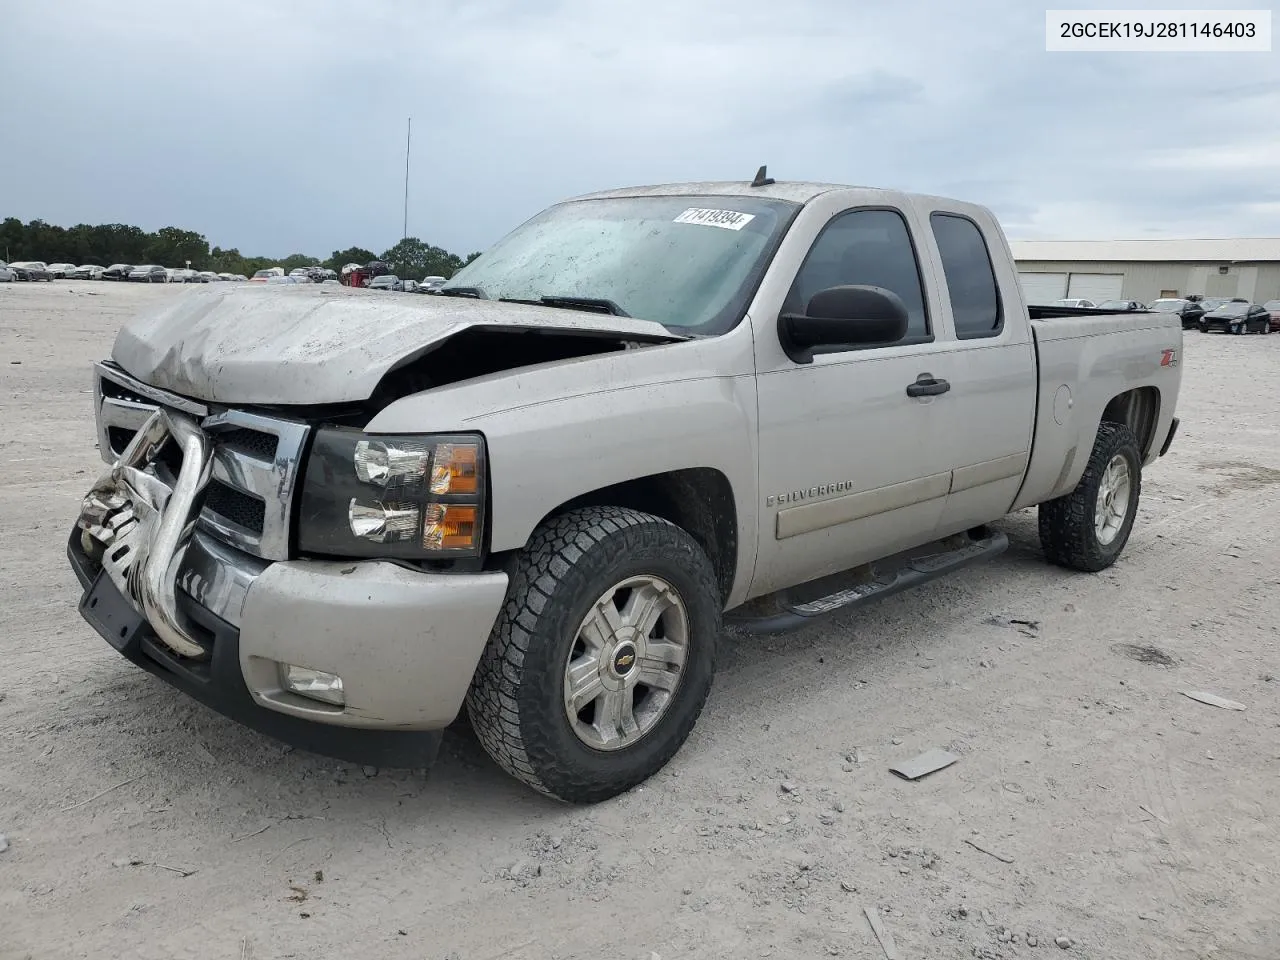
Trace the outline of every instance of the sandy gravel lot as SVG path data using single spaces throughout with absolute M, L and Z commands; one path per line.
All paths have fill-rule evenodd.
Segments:
M 0 827 L 0 958 L 490 958 L 885 957 L 863 912 L 875 907 L 903 960 L 1051 956 L 1101 958 L 1280 958 L 1280 519 L 1280 422 L 1271 390 L 1280 361 L 1280 337 L 1187 334 L 1181 433 L 1170 454 L 1146 474 L 1141 514 L 1123 561 L 1102 575 L 1069 574 L 1042 563 L 1031 512 L 1005 520 L 1013 548 L 998 561 L 788 637 L 732 641 L 702 723 L 672 766 L 640 790 L 591 809 L 549 803 L 499 773 L 463 726 L 450 735 L 431 775 L 371 771 L 301 754 L 233 725 L 127 664 L 81 622 L 63 547 L 81 495 L 98 469 L 90 405 L 89 362 L 107 355 L 118 324 L 143 302 L 182 294 L 180 289 L 81 282 L 0 285 Z M 886 767 L 934 745 L 962 754 L 958 764 L 916 783 L 899 780 Z M 1179 693 L 1206 689 L 1248 705 L 1244 712 L 1214 709 Z

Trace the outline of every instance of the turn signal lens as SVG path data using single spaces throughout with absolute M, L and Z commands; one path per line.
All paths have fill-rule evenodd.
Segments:
M 423 546 L 429 550 L 471 550 L 477 546 L 477 507 L 473 505 L 449 504 L 435 504 L 427 505 L 423 528 Z
M 435 495 L 466 494 L 475 494 L 478 489 L 478 445 L 470 443 L 442 443 L 437 445 L 431 471 L 430 492 Z
M 411 539 L 416 532 L 420 513 L 416 506 L 376 502 L 365 504 L 353 498 L 350 502 L 348 513 L 350 530 L 356 536 L 379 543 L 392 543 Z

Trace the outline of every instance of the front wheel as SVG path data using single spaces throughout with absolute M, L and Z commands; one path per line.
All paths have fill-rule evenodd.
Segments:
M 1242 335 L 1247 332 L 1247 325 L 1244 323 L 1238 323 L 1233 325 L 1232 330 L 1233 334 Z
M 1140 497 L 1141 479 L 1141 455 L 1136 437 L 1126 425 L 1103 421 L 1099 428 L 1088 464 L 1077 486 L 1070 494 L 1041 504 L 1039 508 L 1039 535 L 1046 558 L 1057 565 L 1088 572 L 1096 572 L 1111 566 L 1120 555 L 1131 533 Z
M 700 545 L 687 532 L 661 518 L 625 508 L 595 507 L 565 513 L 540 526 L 514 564 L 506 599 L 467 695 L 467 709 L 480 742 L 495 761 L 510 774 L 543 794 L 571 803 L 597 803 L 630 789 L 660 770 L 682 746 L 698 718 L 711 687 L 721 623 L 721 596 L 714 568 Z

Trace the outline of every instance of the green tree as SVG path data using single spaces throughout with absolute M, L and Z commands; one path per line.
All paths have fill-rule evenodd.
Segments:
M 160 229 L 146 245 L 144 254 L 147 262 L 173 267 L 181 267 L 189 260 L 194 267 L 202 266 L 208 261 L 210 254 L 209 246 L 205 237 L 195 232 L 176 227 L 170 226 Z
M 482 251 L 476 251 L 471 253 L 465 258 L 464 265 L 469 264 L 476 259 L 482 255 Z
M 411 278 L 418 279 L 432 275 L 449 277 L 464 265 L 461 258 L 441 248 L 426 243 L 415 237 L 409 237 L 384 252 L 380 258 L 390 264 L 395 274 L 401 278 Z
M 278 264 L 285 270 L 286 274 L 299 267 L 310 267 L 317 266 L 321 263 L 318 259 L 304 254 L 295 253 L 287 257 Z
M 372 251 L 354 246 L 341 251 L 335 250 L 328 260 L 324 261 L 322 265 L 336 271 L 341 269 L 345 264 L 352 263 L 365 264 L 375 259 L 375 255 Z

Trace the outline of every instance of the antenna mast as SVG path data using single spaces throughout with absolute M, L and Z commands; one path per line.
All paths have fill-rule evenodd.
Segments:
M 409 175 L 410 155 L 411 133 L 411 117 L 408 117 L 408 124 L 406 142 L 405 174 L 404 195 L 404 215 L 402 239 L 407 239 L 408 200 L 409 192 Z

